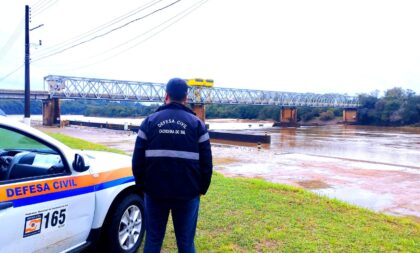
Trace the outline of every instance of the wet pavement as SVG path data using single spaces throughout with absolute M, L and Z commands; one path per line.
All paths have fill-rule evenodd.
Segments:
M 272 137 L 272 145 L 266 145 L 259 152 L 256 145 L 240 146 L 227 142 L 219 143 L 213 143 L 213 152 L 217 165 L 215 169 L 228 176 L 258 177 L 276 183 L 282 183 L 302 187 L 314 192 L 373 210 L 390 214 L 420 217 L 420 129 L 384 128 L 369 128 L 353 126 L 333 126 L 272 129 L 263 124 L 252 123 L 250 128 L 248 123 L 240 126 L 236 131 L 245 132 L 268 132 Z M 121 131 L 79 127 L 67 127 L 62 129 L 53 128 L 43 129 L 47 131 L 58 132 L 123 150 L 131 154 L 134 147 L 136 134 Z M 219 124 L 218 129 L 224 129 Z

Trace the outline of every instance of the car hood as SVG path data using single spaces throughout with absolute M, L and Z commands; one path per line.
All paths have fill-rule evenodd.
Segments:
M 86 159 L 86 163 L 90 165 L 90 169 L 91 173 L 97 173 L 124 168 L 131 168 L 132 160 L 131 156 L 124 155 L 101 151 L 90 151 L 84 150 L 79 152 L 82 153 Z

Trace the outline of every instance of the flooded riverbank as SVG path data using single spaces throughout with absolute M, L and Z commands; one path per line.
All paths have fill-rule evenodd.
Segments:
M 305 188 L 314 192 L 374 210 L 396 215 L 406 215 L 420 217 L 420 129 L 384 128 L 337 125 L 318 127 L 284 128 L 280 129 L 268 127 L 269 123 L 247 122 L 224 122 L 216 121 L 219 128 L 234 131 L 258 133 L 266 132 L 272 136 L 272 145 L 264 145 L 262 150 L 258 151 L 257 147 L 254 143 L 247 146 L 239 146 L 235 143 L 225 142 L 213 142 L 213 152 L 217 166 L 216 170 L 228 176 L 257 177 L 273 182 L 287 184 Z M 42 129 L 48 131 L 56 131 L 123 150 L 131 155 L 134 145 L 136 134 L 127 132 L 81 127 L 67 127 L 62 129 L 52 128 Z
M 329 158 L 303 154 L 270 152 L 270 150 L 257 151 L 253 148 L 245 148 L 219 147 L 213 150 L 215 157 L 225 158 L 228 162 L 217 167 L 224 175 L 262 178 L 269 181 L 303 187 L 314 192 L 374 210 L 400 215 L 411 215 L 420 217 L 419 185 L 420 179 L 420 170 L 411 168 L 358 161 L 350 161 L 337 158 Z
M 398 215 L 407 215 L 420 217 L 420 129 L 412 128 L 389 128 L 337 125 L 329 126 L 292 128 L 275 128 L 253 131 L 258 132 L 267 132 L 271 135 L 272 143 L 261 151 L 254 148 L 219 147 L 215 152 L 215 157 L 222 157 L 230 161 L 228 164 L 222 165 L 219 169 L 223 174 L 233 176 L 258 177 L 269 181 L 288 184 L 303 187 L 314 192 L 377 211 Z

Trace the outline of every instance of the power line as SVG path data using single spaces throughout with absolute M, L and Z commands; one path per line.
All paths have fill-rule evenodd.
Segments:
M 90 64 L 84 65 L 80 67 L 76 68 L 72 68 L 72 70 L 80 69 L 92 66 L 97 64 L 102 63 L 118 56 L 132 49 L 154 37 L 178 22 L 187 16 L 206 3 L 209 0 L 203 0 L 193 5 L 164 22 L 141 34 L 137 36 L 132 39 L 121 44 L 108 50 L 113 50 L 127 44 L 136 39 L 141 37 L 162 26 L 172 20 L 176 19 L 175 21 L 162 28 L 162 29 L 154 33 L 148 37 L 138 42 L 132 46 L 125 49 L 119 52 L 101 60 L 99 60 Z M 98 54 L 94 56 L 92 57 L 95 57 L 102 54 Z M 175 18 L 180 17 L 177 19 Z
M 177 18 L 177 17 L 181 16 L 181 18 L 180 18 L 169 24 L 169 25 L 150 36 L 145 40 L 142 40 L 141 43 L 142 43 L 151 38 L 159 34 L 159 33 L 180 21 L 183 18 L 188 15 L 209 0 L 200 0 L 202 1 L 196 3 L 172 17 L 145 32 L 127 41 L 109 49 L 98 54 L 92 57 L 94 57 L 99 55 L 103 55 L 106 52 L 108 52 L 116 49 L 128 44 L 129 43 L 139 38 L 140 38 L 156 29 Z M 139 44 L 134 44 L 137 45 Z
M 20 36 L 23 30 L 23 23 L 24 19 L 23 17 L 16 27 L 14 31 L 10 37 L 0 50 L 0 56 L 5 57 L 6 55 L 10 50 L 9 50 Z
M 116 18 L 112 20 L 93 29 L 81 34 L 70 39 L 59 43 L 55 45 L 45 49 L 44 50 L 40 52 L 41 56 L 39 57 L 41 57 L 61 48 L 61 49 L 67 47 L 67 46 L 77 42 L 77 41 L 81 40 L 90 35 L 103 30 L 114 24 L 115 24 L 150 7 L 164 0 L 152 0 L 152 1 L 146 4 L 141 6 L 136 9 Z
M 158 12 L 170 7 L 175 4 L 181 1 L 182 0 L 177 0 L 161 8 L 155 10 L 143 16 L 130 21 L 122 25 L 112 29 L 102 34 L 98 35 L 95 36 L 91 38 L 78 43 L 74 45 L 68 47 L 56 52 L 38 58 L 33 60 L 33 62 L 35 62 L 52 56 L 66 51 L 73 48 L 89 42 L 98 38 L 103 37 L 117 30 L 119 30 L 129 25 L 130 24 L 143 19 L 152 15 Z
M 46 6 L 45 4 L 44 7 L 40 7 L 40 10 L 35 9 L 32 14 L 32 17 L 34 17 L 44 12 L 52 6 L 56 4 L 59 0 L 55 0 L 54 2 L 50 1 L 49 2 Z
M 47 0 L 42 2 L 40 1 L 41 2 L 37 7 L 35 3 L 32 7 L 31 5 L 31 14 L 33 15 L 38 12 L 39 12 L 43 9 L 48 6 L 54 1 L 56 2 L 58 0 Z
M 175 19 L 176 20 L 160 30 L 154 33 L 148 37 L 142 40 L 133 46 L 126 49 L 124 49 L 119 52 L 101 60 L 76 68 L 71 68 L 71 70 L 81 69 L 87 67 L 106 61 L 115 57 L 147 41 L 157 35 L 171 26 L 175 24 L 195 10 L 209 0 L 201 0 L 180 12 L 174 16 L 170 18 L 148 30 L 118 45 L 104 51 L 95 55 L 89 57 L 83 60 L 75 61 L 78 62 L 85 62 L 91 58 L 95 58 L 99 56 L 103 56 L 103 55 L 130 43 L 150 33 L 160 27 Z M 181 17 L 177 19 L 177 17 Z
M 136 19 L 132 20 L 107 32 L 96 36 L 88 40 L 83 41 L 75 45 L 73 45 L 62 50 L 33 60 L 32 62 L 40 61 L 41 60 L 60 53 L 68 50 L 75 47 L 93 40 L 107 35 L 117 30 L 124 28 L 130 24 L 150 16 L 158 12 L 170 7 L 175 4 L 182 0 L 177 0 L 161 8 L 155 10 L 143 16 Z M 39 11 L 38 14 L 44 11 L 48 8 L 55 4 L 58 0 L 52 3 L 53 0 L 45 1 L 40 0 L 34 5 L 38 4 L 38 8 L 41 9 L 42 7 L 46 7 L 44 9 Z M 24 64 L 21 65 L 4 76 L 0 78 L 0 82 L 6 79 L 15 73 L 22 68 Z M 129 12 L 129 16 L 123 16 L 110 22 L 118 22 L 139 12 L 138 11 L 134 13 Z M 152 4 L 140 10 L 143 10 L 153 5 L 163 0 L 155 0 L 149 3 Z
M 43 4 L 43 2 L 48 1 L 50 0 L 40 0 L 38 1 L 30 7 L 34 8 L 38 8 L 38 6 Z
M 10 76 L 12 75 L 19 70 L 25 65 L 23 64 L 20 65 L 20 66 L 10 72 L 4 76 L 0 78 L 0 82 L 6 79 Z
M 63 52 L 93 40 L 107 35 L 115 31 L 123 28 L 135 22 L 150 16 L 156 13 L 172 6 L 181 1 L 182 0 L 177 0 L 161 8 L 155 10 L 143 16 L 130 21 L 122 25 L 112 29 L 104 33 L 89 39 L 68 47 L 56 52 L 34 59 L 32 62 L 40 61 L 41 60 Z M 58 0 L 40 0 L 32 6 L 36 7 L 37 7 L 34 15 L 41 13 L 55 4 Z M 8 44 L 13 43 L 17 36 L 16 34 L 18 30 L 19 24 L 14 33 L 2 49 L 2 52 L 6 48 L 7 50 Z M 4 80 L 15 73 L 25 65 L 23 64 L 18 67 L 7 74 L 0 79 L 0 82 Z M 132 13 L 130 12 L 128 16 L 126 15 L 115 19 L 111 21 L 111 25 L 133 15 L 137 13 Z M 157 33 L 142 41 L 143 42 L 153 37 L 162 31 L 168 27 L 166 27 Z M 152 5 L 157 4 L 152 1 Z M 151 31 L 151 30 L 145 33 L 145 34 Z M 123 43 L 121 46 L 127 43 Z M 148 6 L 144 8 L 151 7 Z M 163 1 L 159 0 L 158 2 Z M 178 22 L 179 20 L 175 22 L 174 23 Z M 137 36 L 136 38 L 141 37 Z M 123 52 L 128 51 L 124 50 Z M 154 28 L 161 26 L 161 25 Z

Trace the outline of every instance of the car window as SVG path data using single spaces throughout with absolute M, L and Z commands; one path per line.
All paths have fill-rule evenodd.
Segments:
M 43 143 L 40 141 L 13 130 L 0 127 L 0 183 L 12 180 L 36 178 L 43 176 L 47 177 L 56 174 L 64 173 L 66 169 L 59 152 Z
M 21 150 L 30 149 L 36 149 L 43 150 L 47 152 L 53 150 L 51 149 L 45 145 L 33 139 L 14 131 L 2 128 L 0 128 L 0 149 L 23 149 Z

